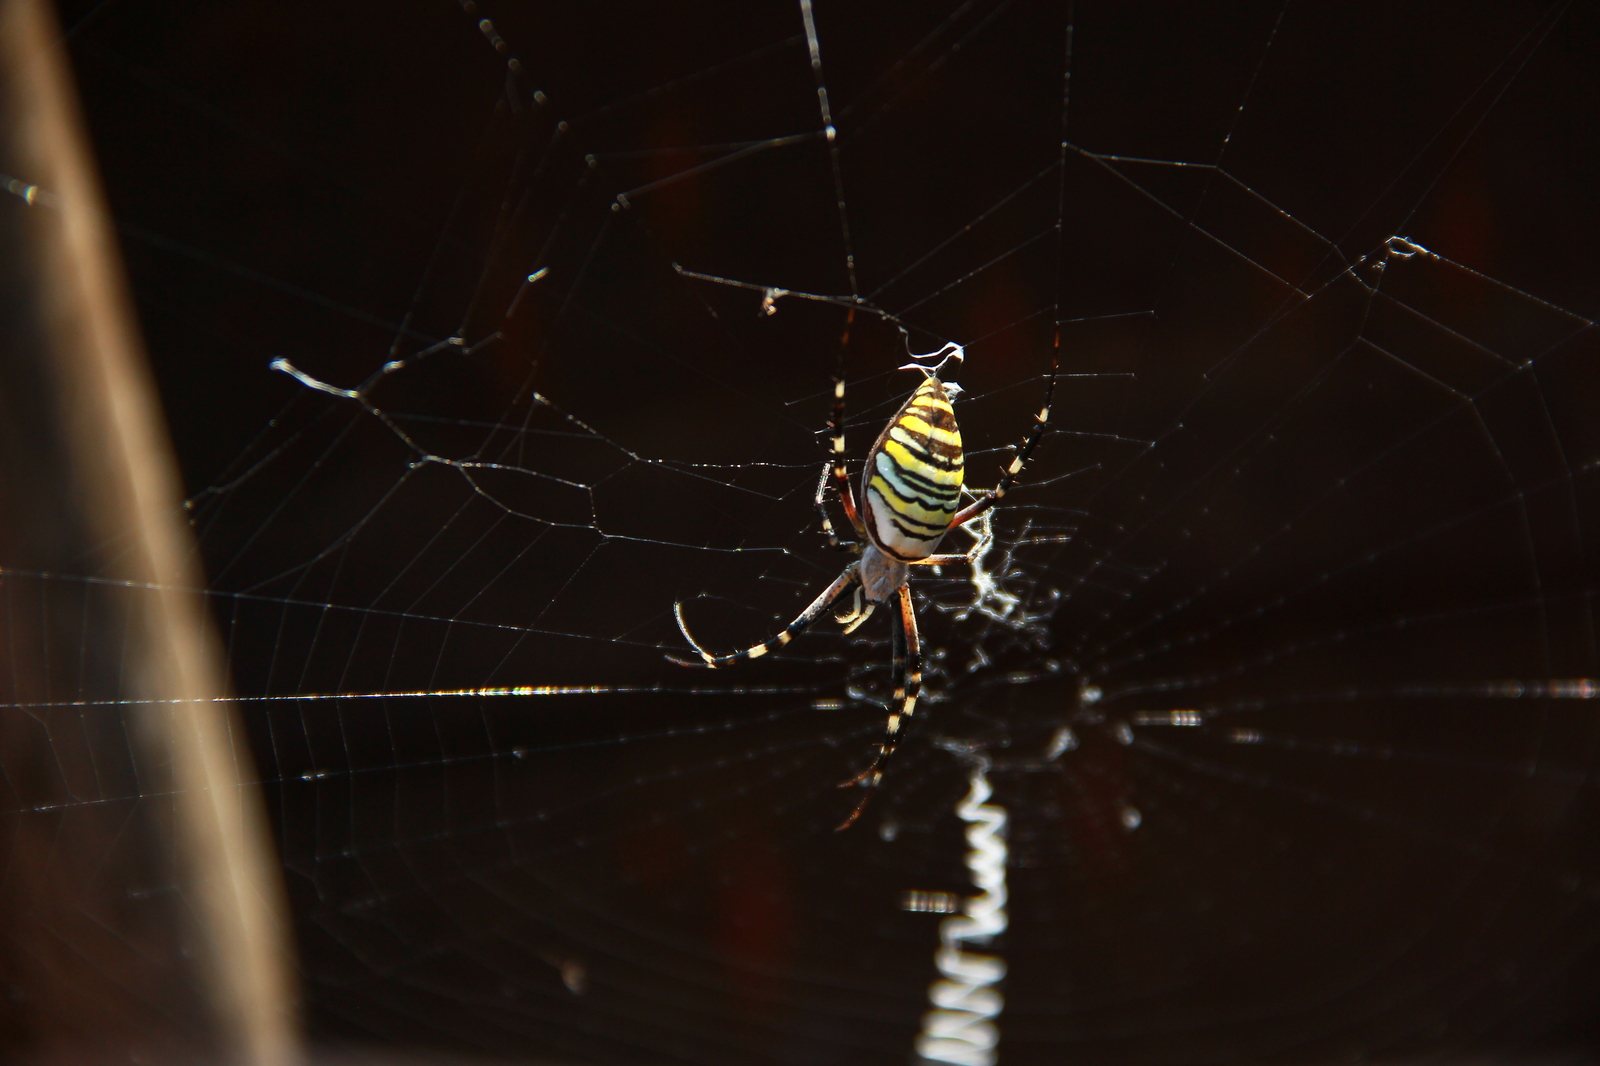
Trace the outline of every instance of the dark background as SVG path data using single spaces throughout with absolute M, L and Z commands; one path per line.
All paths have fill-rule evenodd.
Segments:
M 682 279 L 671 265 L 809 292 L 849 294 L 829 154 L 818 139 L 767 150 L 612 203 L 741 143 L 818 130 L 799 10 L 790 4 L 555 5 L 111 2 L 61 6 L 241 694 L 292 698 L 244 704 L 284 850 L 314 1038 L 610 1062 L 886 1062 L 907 1057 L 932 971 L 937 919 L 897 909 L 906 888 L 965 889 L 955 803 L 966 771 L 934 741 L 956 737 L 993 750 L 1013 851 L 1002 1062 L 1188 1062 L 1583 1056 L 1600 1044 L 1594 714 L 1588 701 L 1543 697 L 1530 684 L 1600 675 L 1593 625 L 1596 430 L 1597 12 L 1587 5 L 1075 5 L 1067 153 L 1059 151 L 1067 9 L 1047 3 L 819 5 L 817 19 L 861 292 L 911 325 L 913 349 L 967 343 L 962 422 L 974 484 L 987 484 L 1043 392 L 1058 305 L 1066 373 L 1049 437 L 999 524 L 1038 627 L 959 620 L 960 580 L 921 584 L 936 698 L 860 828 L 832 834 L 851 799 L 836 791 L 880 731 L 885 647 L 822 634 L 738 674 L 687 675 L 660 655 L 683 650 L 669 607 L 678 598 L 708 645 L 732 648 L 779 626 L 842 566 L 810 526 L 809 500 L 843 313 L 789 299 L 764 318 L 752 293 Z M 895 332 L 863 316 L 849 349 L 852 454 L 858 456 L 908 385 Z M 393 422 L 268 370 L 276 357 L 340 388 L 452 334 L 474 343 L 391 374 L 369 397 Z M 309 701 L 295 696 L 517 684 L 609 685 L 590 696 Z M 1065 725 L 1081 744 L 1050 767 L 1025 765 Z M 1202 728 L 1147 728 L 1139 713 L 1199 709 Z M 1446 257 L 1382 261 L 1394 233 Z M 466 478 L 419 453 L 502 463 Z M 917 258 L 999 204 L 937 257 Z M 551 271 L 507 313 L 524 276 Z

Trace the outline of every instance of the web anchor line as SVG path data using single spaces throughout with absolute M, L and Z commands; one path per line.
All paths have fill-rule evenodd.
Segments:
M 955 809 L 967 826 L 967 866 L 980 893 L 965 900 L 961 913 L 940 922 L 940 946 L 934 958 L 941 977 L 928 988 L 932 1009 L 925 1013 L 915 1048 L 923 1063 L 949 1063 L 958 1066 L 995 1066 L 999 1035 L 995 1020 L 1003 1010 L 1003 997 L 995 987 L 1007 971 L 1000 956 L 966 951 L 968 944 L 987 945 L 1007 928 L 1005 867 L 1008 853 L 1004 838 L 1008 817 L 1005 807 L 987 802 L 993 794 L 987 778 L 988 761 L 979 759 L 972 768 L 969 793 Z

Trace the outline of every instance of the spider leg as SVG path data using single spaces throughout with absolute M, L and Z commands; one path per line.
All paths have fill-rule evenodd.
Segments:
M 666 656 L 669 661 L 686 666 L 702 666 L 717 668 L 739 660 L 759 658 L 776 648 L 786 645 L 844 598 L 858 582 L 856 567 L 854 562 L 798 616 L 776 635 L 763 642 L 737 652 L 719 656 L 707 652 L 691 635 L 684 619 L 681 602 L 675 603 L 674 612 L 681 632 L 701 658 L 699 662 Z
M 907 566 L 928 566 L 937 567 L 970 564 L 986 555 L 993 543 L 992 511 L 976 515 L 967 525 L 960 526 L 962 532 L 973 538 L 973 543 L 965 552 L 939 554 L 908 562 Z
M 999 502 L 1011 487 L 1024 468 L 1032 452 L 1047 429 L 1050 417 L 1059 363 L 1059 355 L 1053 359 L 1044 405 L 1035 417 L 1035 423 L 1021 442 L 1013 448 L 1015 454 L 997 486 L 960 511 L 952 518 L 951 528 L 962 525 L 982 515 Z M 1056 343 L 1059 349 L 1059 329 Z
M 874 760 L 862 773 L 842 784 L 840 788 L 864 783 L 866 791 L 852 813 L 837 827 L 837 831 L 845 830 L 857 821 L 873 795 L 898 744 L 902 728 L 913 716 L 921 685 L 921 662 L 920 641 L 910 587 L 904 584 L 899 591 L 899 625 L 892 633 L 896 684 L 887 721 L 884 739 Z
M 891 675 L 895 680 L 896 687 L 891 705 L 897 707 L 903 699 L 905 655 L 905 628 L 898 618 L 890 633 L 891 661 Z M 839 784 L 840 788 L 851 787 L 862 783 L 876 770 L 882 757 L 883 745 L 879 744 L 873 760 L 864 770 Z
M 860 552 L 861 546 L 858 542 L 847 540 L 839 536 L 827 511 L 827 494 L 830 487 L 835 489 L 845 514 L 860 535 L 864 536 L 863 527 L 856 511 L 847 476 L 836 484 L 835 471 L 844 469 L 842 457 L 838 459 L 831 458 L 825 461 L 814 498 L 814 503 L 822 530 L 828 539 L 829 546 L 838 550 Z M 835 442 L 842 441 L 842 434 Z
M 858 612 L 840 619 L 839 620 L 844 627 L 842 632 L 847 635 L 852 633 L 857 629 L 871 616 L 876 605 L 871 603 L 866 603 L 863 609 Z
M 855 313 L 852 307 L 848 312 L 846 324 L 841 338 L 838 361 L 833 381 L 834 389 L 832 413 L 829 424 L 832 454 L 825 462 L 815 496 L 815 504 L 823 531 L 828 538 L 830 546 L 840 550 L 859 549 L 859 545 L 844 540 L 837 535 L 826 509 L 826 491 L 832 486 L 843 510 L 859 538 L 866 538 L 866 531 L 857 508 L 845 464 L 845 357 Z
M 852 633 L 870 617 L 876 604 L 864 602 L 864 591 L 859 582 L 854 590 L 850 611 L 835 616 L 835 621 L 844 627 L 843 631 L 846 635 Z

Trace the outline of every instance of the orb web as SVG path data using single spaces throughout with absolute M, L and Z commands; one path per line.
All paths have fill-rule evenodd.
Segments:
M 1593 208 L 1577 189 L 1593 171 L 1592 10 L 1576 5 L 1454 12 L 1445 34 L 1422 12 L 1243 4 L 1225 14 L 1001 1 L 945 5 L 608 7 L 555 12 L 484 3 L 193 12 L 174 20 L 116 4 L 89 13 L 71 37 L 192 495 L 188 503 L 283 851 L 315 1038 L 586 1061 L 873 1062 L 911 1054 L 935 972 L 939 901 L 971 895 L 959 808 L 977 759 L 1008 817 L 1000 1062 L 1306 1060 L 1591 1046 L 1596 941 L 1594 540 L 1596 475 Z M 851 472 L 914 383 L 905 354 L 964 345 L 959 415 L 972 487 L 992 486 L 1038 407 L 1060 343 L 1053 426 L 967 566 L 916 576 L 928 676 L 917 724 L 857 828 L 833 834 L 880 733 L 891 679 L 886 619 L 844 636 L 828 622 L 763 660 L 716 672 L 678 667 L 677 600 L 708 647 L 730 650 L 772 635 L 840 571 L 810 504 L 828 447 L 833 368 L 844 366 Z M 4 572 L 7 595 L 62 581 L 100 597 L 95 575 Z M 83 781 L 84 804 L 150 803 L 135 787 Z

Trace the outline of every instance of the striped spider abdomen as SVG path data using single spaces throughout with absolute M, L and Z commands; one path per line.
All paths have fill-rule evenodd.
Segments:
M 890 421 L 868 455 L 862 475 L 861 501 L 866 532 L 874 546 L 895 559 L 909 562 L 930 557 L 948 530 L 957 511 L 963 480 L 963 454 L 960 434 L 945 384 L 931 374 Z

